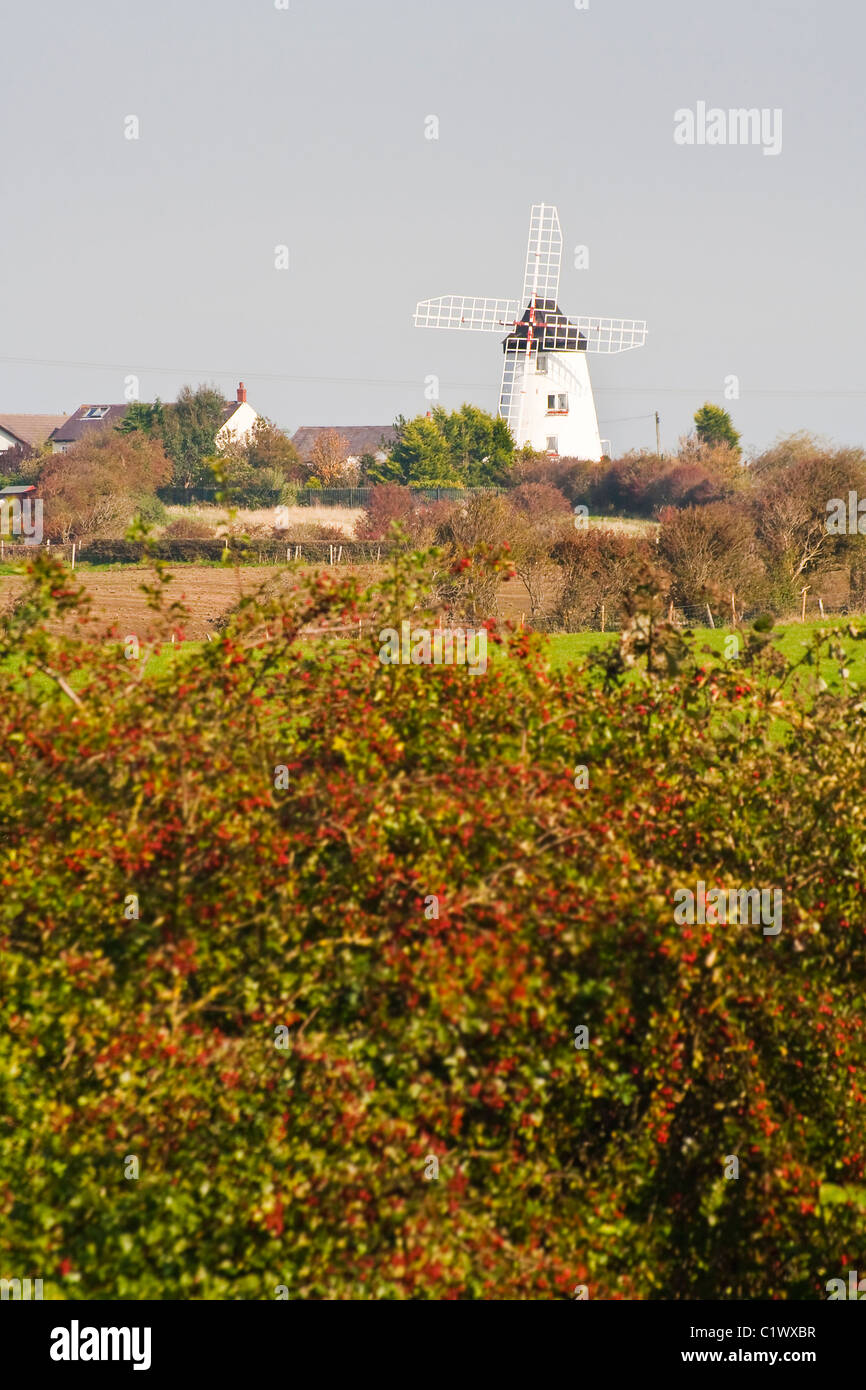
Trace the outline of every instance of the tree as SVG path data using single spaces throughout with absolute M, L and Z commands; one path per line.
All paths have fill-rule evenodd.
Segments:
M 328 429 L 320 432 L 313 443 L 307 467 L 311 475 L 318 479 L 322 486 L 328 488 L 356 486 L 358 475 L 357 464 L 349 464 L 350 441 L 336 430 Z
M 149 435 L 158 434 L 161 438 L 165 415 L 165 409 L 158 396 L 153 404 L 134 400 L 130 405 L 120 423 L 114 427 L 117 433 L 126 434 L 139 431 Z
M 370 498 L 361 521 L 355 529 L 355 538 L 379 541 L 386 538 L 392 523 L 397 522 L 407 528 L 410 524 L 415 508 L 414 500 L 411 492 L 408 488 L 398 484 L 379 484 L 371 489 Z
M 451 412 L 438 405 L 427 415 L 418 416 L 409 422 L 399 415 L 394 427 L 396 437 L 387 459 L 369 469 L 370 478 L 376 482 L 397 482 L 405 485 L 479 487 L 499 485 L 508 481 L 515 456 L 514 444 L 505 421 L 489 414 L 465 402 L 459 409 Z
M 217 387 L 204 385 L 194 389 L 184 385 L 174 404 L 163 408 L 163 419 L 160 427 L 154 424 L 154 431 L 160 434 L 166 452 L 174 464 L 174 484 L 185 489 L 212 482 L 212 474 L 209 461 L 216 453 L 216 436 L 224 422 L 227 402 Z
M 507 481 L 514 460 L 515 448 L 506 420 L 495 417 L 473 405 L 466 403 L 449 413 L 440 405 L 433 409 L 432 418 L 446 444 L 454 467 L 464 486 L 475 487 L 498 485 Z
M 11 482 L 20 484 L 25 477 L 29 482 L 32 475 L 34 462 L 39 456 L 36 450 L 27 443 L 22 442 L 16 444 L 5 450 L 0 452 L 0 478 L 7 479 Z
M 698 605 L 710 601 L 727 609 L 734 591 L 741 602 L 750 600 L 763 574 L 763 567 L 758 556 L 754 525 L 747 507 L 718 502 L 707 505 L 664 508 L 661 513 L 658 546 L 659 556 L 672 576 L 672 595 L 677 602 L 686 605 Z
M 141 432 L 119 433 L 114 430 L 91 431 L 65 452 L 49 455 L 39 477 L 39 490 L 44 502 L 44 530 L 47 537 L 65 540 L 70 536 L 117 535 L 125 530 L 136 510 L 137 501 L 154 495 L 157 488 L 166 484 L 171 476 L 171 464 L 158 438 Z
M 695 413 L 694 421 L 698 437 L 702 443 L 712 446 L 724 444 L 735 450 L 740 451 L 740 434 L 735 430 L 729 414 L 720 406 L 707 402 Z
M 460 475 L 452 459 L 450 450 L 435 419 L 423 415 L 402 424 L 398 432 L 398 437 L 387 458 L 376 463 L 370 471 L 371 480 L 375 483 L 395 483 L 423 487 L 457 487 L 461 485 Z
M 262 415 L 256 421 L 244 442 L 244 449 L 247 461 L 253 469 L 266 468 L 281 474 L 286 481 L 298 481 L 305 475 L 298 453 L 293 443 L 275 423 Z
M 645 537 L 593 527 L 574 531 L 554 547 L 553 555 L 560 570 L 553 606 L 553 617 L 557 626 L 568 631 L 579 630 L 600 617 L 601 605 L 605 605 L 609 622 L 613 622 L 620 608 L 652 569 L 655 548 Z M 659 585 L 663 584 L 663 576 L 657 576 Z
M 814 453 L 804 452 L 795 447 L 790 462 L 775 461 L 767 465 L 760 461 L 756 467 L 751 500 L 756 530 L 769 571 L 776 578 L 779 603 L 793 605 L 805 579 L 839 564 L 851 546 L 851 537 L 828 532 L 828 503 L 833 499 L 846 500 L 850 489 L 866 496 L 866 453 L 856 449 L 837 449 Z

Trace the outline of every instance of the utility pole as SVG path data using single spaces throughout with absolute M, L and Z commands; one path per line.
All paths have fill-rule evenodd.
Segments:
M 655 413 L 656 436 L 657 446 L 657 456 L 661 458 L 660 437 L 660 420 L 659 413 L 657 410 Z

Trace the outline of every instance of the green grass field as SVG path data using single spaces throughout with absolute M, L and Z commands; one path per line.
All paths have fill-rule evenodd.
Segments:
M 556 670 L 584 660 L 591 651 L 609 648 L 618 641 L 618 633 L 583 632 L 574 634 L 556 634 L 546 638 L 551 669 Z M 833 626 L 832 622 L 826 624 L 812 623 L 780 625 L 772 634 L 772 639 L 787 659 L 794 662 L 802 657 L 810 645 L 813 633 Z M 147 678 L 158 677 L 194 656 L 203 643 L 190 641 L 176 646 L 166 643 L 147 657 Z M 846 635 L 842 641 L 847 657 L 848 680 L 858 685 L 866 685 L 866 642 L 855 641 Z M 726 639 L 734 633 L 734 629 L 696 629 L 695 639 L 698 649 L 707 649 L 719 659 L 723 659 Z M 818 673 L 831 689 L 840 689 L 843 684 L 839 663 L 825 656 Z M 28 679 L 34 699 L 49 686 L 49 679 L 39 673 Z M 13 654 L 6 659 L 6 668 L 14 671 L 23 665 L 22 659 Z M 81 672 L 70 682 L 78 690 L 86 685 L 86 672 Z M 307 655 L 313 656 L 318 645 L 313 641 L 303 643 Z M 814 668 L 805 668 L 804 679 L 814 680 Z M 860 619 L 853 626 L 860 627 Z
M 604 649 L 618 641 L 618 633 L 585 632 L 574 634 L 557 634 L 549 637 L 551 669 L 556 669 L 581 660 L 593 649 Z M 773 630 L 772 637 L 782 654 L 790 661 L 795 661 L 802 657 L 811 644 L 813 634 L 822 629 L 827 630 L 837 625 L 845 632 L 848 619 L 839 621 L 795 623 L 782 625 Z M 843 645 L 850 658 L 847 667 L 852 681 L 858 684 L 866 683 L 866 642 L 855 641 L 846 635 Z M 738 630 L 730 628 L 722 629 L 695 629 L 695 639 L 698 649 L 707 648 L 719 658 L 724 657 L 725 639 Z M 838 686 L 840 682 L 838 663 L 826 658 L 821 663 L 820 675 L 831 685 Z M 853 626 L 858 629 L 864 626 L 861 619 L 854 619 Z

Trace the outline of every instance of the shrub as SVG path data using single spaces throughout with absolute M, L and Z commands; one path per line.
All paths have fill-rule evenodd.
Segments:
M 688 605 L 702 604 L 709 601 L 728 610 L 732 591 L 747 605 L 756 600 L 761 592 L 764 568 L 760 561 L 754 527 L 748 508 L 727 503 L 718 503 L 702 507 L 666 508 L 661 512 L 658 546 L 659 556 L 671 575 L 673 596 L 676 602 Z
M 140 432 L 121 434 L 114 430 L 92 430 L 66 452 L 48 455 L 39 475 L 39 492 L 44 501 L 44 533 L 52 541 L 97 536 L 110 537 L 124 534 L 144 496 L 152 495 L 156 488 L 166 483 L 171 474 L 171 465 L 159 440 Z
M 402 558 L 370 594 L 333 573 L 241 605 L 222 637 L 134 680 L 122 646 L 89 645 L 81 628 L 55 629 L 78 602 L 67 570 L 38 557 L 24 603 L 0 632 L 0 823 L 4 830 L 0 1055 L 5 1091 L 0 1141 L 0 1263 L 45 1275 L 45 1297 L 272 1299 L 279 1283 L 295 1298 L 568 1299 L 579 1282 L 596 1298 L 822 1298 L 826 1279 L 863 1265 L 866 908 L 859 880 L 866 760 L 860 693 L 835 683 L 812 704 L 795 697 L 761 633 L 746 636 L 740 661 L 716 664 L 655 617 L 651 600 L 631 608 L 621 646 L 587 669 L 550 670 L 535 638 L 490 632 L 495 654 L 483 676 L 463 668 L 381 664 L 378 632 L 423 608 L 424 571 Z M 698 885 L 778 887 L 783 893 L 783 931 L 674 922 L 675 893 Z M 304 628 L 356 622 L 369 624 L 364 640 L 307 647 Z M 575 763 L 588 766 L 588 783 L 576 788 Z M 166 612 L 155 636 L 183 619 Z
M 154 493 L 140 495 L 134 499 L 136 517 L 148 525 L 163 525 L 167 523 L 169 518 L 164 504 Z
M 195 517 L 175 517 L 165 528 L 163 535 L 164 539 L 175 540 L 209 539 L 215 536 L 215 528 Z
M 360 539 L 381 540 L 388 535 L 391 525 L 395 521 L 404 526 L 409 526 L 415 510 L 415 504 L 410 488 L 399 484 L 387 483 L 372 487 L 369 500 L 362 520 L 356 529 L 356 536 Z
M 576 531 L 554 546 L 553 555 L 559 567 L 559 579 L 552 607 L 553 626 L 566 631 L 578 630 L 599 619 L 602 605 L 605 605 L 608 621 L 614 622 L 626 598 L 652 567 L 656 557 L 655 546 L 647 540 L 617 531 L 589 529 Z M 659 575 L 659 586 L 665 583 Z

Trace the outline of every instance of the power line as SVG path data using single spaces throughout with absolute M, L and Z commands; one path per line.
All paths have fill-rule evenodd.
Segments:
M 638 421 L 655 418 L 655 412 L 650 412 L 652 413 L 637 416 L 627 417 L 618 417 L 614 419 L 599 421 L 599 425 L 606 425 L 624 422 Z
M 391 387 L 420 387 L 423 383 L 420 378 L 401 379 L 340 376 L 308 376 L 286 373 L 232 369 L 220 369 L 185 366 L 157 366 L 131 362 L 126 364 L 0 356 L 0 365 L 50 367 L 78 370 L 110 371 L 127 374 L 133 371 L 162 375 L 187 376 L 201 379 L 209 377 L 234 379 L 240 375 L 249 380 L 294 382 L 299 384 L 352 385 Z M 861 398 L 866 394 L 866 388 L 740 387 L 740 396 L 786 396 L 806 398 L 833 397 Z M 719 386 L 682 387 L 642 385 L 630 386 L 593 386 L 594 394 L 637 395 L 670 394 L 705 398 L 721 394 Z M 440 385 L 449 388 L 491 390 L 495 384 L 489 379 L 483 382 L 441 380 Z M 646 417 L 640 416 L 626 419 L 640 419 Z

